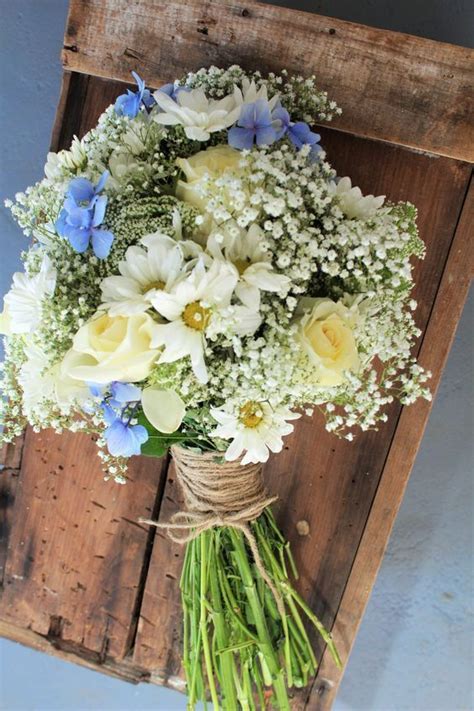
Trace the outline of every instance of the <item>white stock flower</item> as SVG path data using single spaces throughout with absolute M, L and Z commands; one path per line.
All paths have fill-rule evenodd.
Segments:
M 252 103 L 260 99 L 267 101 L 271 111 L 274 109 L 279 100 L 279 95 L 275 94 L 271 99 L 268 99 L 267 87 L 264 83 L 257 91 L 256 85 L 254 80 L 250 81 L 247 77 L 243 77 L 242 82 L 242 89 L 236 85 L 234 85 L 234 99 L 236 104 L 239 108 L 239 113 L 237 119 L 240 114 L 240 110 L 243 104 Z
M 236 270 L 232 265 L 215 259 L 207 270 L 203 260 L 199 260 L 189 275 L 174 286 L 170 293 L 156 291 L 152 298 L 152 303 L 157 312 L 170 323 L 156 324 L 152 340 L 152 348 L 165 347 L 159 359 L 160 363 L 173 362 L 190 355 L 194 373 L 200 382 L 207 383 L 208 376 L 204 358 L 204 350 L 206 343 L 206 338 L 209 334 L 216 335 L 215 320 L 217 314 L 230 306 L 231 297 L 236 285 L 238 277 Z
M 47 161 L 44 170 L 46 176 L 49 180 L 54 181 L 63 178 L 62 173 L 64 169 L 71 172 L 76 173 L 84 169 L 87 163 L 87 155 L 83 141 L 74 136 L 71 146 L 69 150 L 62 150 L 57 153 L 49 152 L 47 156 Z
M 45 401 L 52 402 L 64 413 L 68 413 L 74 402 L 84 402 L 89 396 L 89 390 L 85 384 L 75 381 L 61 373 L 61 367 L 59 363 L 51 366 L 49 358 L 39 346 L 30 342 L 25 348 L 26 361 L 22 365 L 20 369 L 18 379 L 23 391 L 23 411 L 26 416 L 33 419 L 37 416 L 41 416 Z
M 10 333 L 30 333 L 35 330 L 41 320 L 42 302 L 45 296 L 50 295 L 54 292 L 56 281 L 56 272 L 48 256 L 44 254 L 40 270 L 36 275 L 30 277 L 25 273 L 18 272 L 14 274 L 12 287 L 3 299 L 9 318 Z
M 179 244 L 166 234 L 158 232 L 143 237 L 141 241 L 146 249 L 139 246 L 132 246 L 127 249 L 124 259 L 118 264 L 120 275 L 106 277 L 101 284 L 103 307 L 112 315 L 129 315 L 142 313 L 151 308 L 153 295 L 159 290 L 168 290 L 181 273 L 183 269 L 184 262 L 182 250 Z
M 222 255 L 235 266 L 239 274 L 239 280 L 235 292 L 245 306 L 258 310 L 260 305 L 260 291 L 279 292 L 284 292 L 288 290 L 290 283 L 290 278 L 274 272 L 269 252 L 263 249 L 264 234 L 262 229 L 256 224 L 252 224 L 247 231 L 236 227 L 231 234 L 227 231 L 221 244 L 216 237 L 216 233 L 211 233 L 208 242 L 208 250 L 215 258 L 222 258 Z
M 240 407 L 237 413 L 230 413 L 223 410 L 211 409 L 211 415 L 218 422 L 218 426 L 210 434 L 225 439 L 233 439 L 225 454 L 225 460 L 232 461 L 238 458 L 245 452 L 242 462 L 243 465 L 251 463 L 264 462 L 268 460 L 270 452 L 279 453 L 282 449 L 284 436 L 292 432 L 295 427 L 287 421 L 297 419 L 301 416 L 284 407 L 272 408 L 270 404 L 266 402 L 249 401 Z
M 144 414 L 150 423 L 160 432 L 168 434 L 176 431 L 180 426 L 185 414 L 185 406 L 183 401 L 179 395 L 174 391 L 153 386 L 143 389 L 141 397 L 141 401 Z
M 238 117 L 235 110 L 235 102 L 232 94 L 220 100 L 209 99 L 201 88 L 197 88 L 190 91 L 180 91 L 177 96 L 176 101 L 160 90 L 156 91 L 153 96 L 161 112 L 153 112 L 153 120 L 162 125 L 183 125 L 186 136 L 191 140 L 208 141 L 211 133 L 223 130 L 232 125 Z
M 345 215 L 350 218 L 366 219 L 372 216 L 384 203 L 385 196 L 377 196 L 371 195 L 363 196 L 359 187 L 352 187 L 351 179 L 348 177 L 343 177 L 336 183 L 332 181 L 329 184 L 329 189 L 332 194 L 338 197 L 340 206 Z

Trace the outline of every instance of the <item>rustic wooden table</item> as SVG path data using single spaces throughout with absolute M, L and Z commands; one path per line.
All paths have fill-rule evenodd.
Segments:
M 82 136 L 120 92 L 134 68 L 153 88 L 199 66 L 239 64 L 245 67 L 318 75 L 319 83 L 345 111 L 330 128 L 321 128 L 322 142 L 339 175 L 349 174 L 367 193 L 386 194 L 390 200 L 410 200 L 418 206 L 420 232 L 427 245 L 427 258 L 416 267 L 417 322 L 423 333 L 416 350 L 422 365 L 433 372 L 432 389 L 436 390 L 471 279 L 469 233 L 474 215 L 471 164 L 474 143 L 469 102 L 472 93 L 474 53 L 466 49 L 249 1 L 151 0 L 72 0 L 62 54 L 65 72 L 52 143 L 54 150 L 68 146 L 74 134 Z M 0 635 L 131 681 L 148 681 L 184 689 L 180 658 L 180 613 L 178 583 L 183 551 L 160 533 L 136 523 L 141 515 L 167 519 L 181 503 L 169 462 L 135 457 L 126 487 L 104 482 L 93 442 L 83 435 L 26 432 L 24 441 L 5 449 L 0 485 Z M 332 631 L 345 663 L 362 618 L 429 414 L 429 404 L 421 402 L 409 408 L 391 407 L 388 422 L 377 432 L 366 433 L 350 444 L 326 433 L 319 416 L 301 420 L 283 453 L 267 464 L 266 472 L 270 489 L 279 494 L 278 519 L 293 548 L 301 575 L 298 588 Z M 311 687 L 294 695 L 294 709 L 329 710 L 342 675 L 317 640 L 320 669 Z M 307 535 L 298 535 L 297 522 L 307 521 Z

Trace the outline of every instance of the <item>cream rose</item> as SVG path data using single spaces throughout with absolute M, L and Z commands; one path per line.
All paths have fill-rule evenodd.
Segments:
M 102 384 L 106 384 L 113 381 L 136 382 L 146 379 L 158 355 L 159 351 L 150 347 L 150 343 L 155 323 L 149 315 L 145 313 L 128 316 L 112 316 L 105 314 L 97 316 L 80 328 L 74 338 L 71 350 L 66 354 L 62 363 L 61 373 L 74 379 Z
M 311 299 L 307 298 L 302 300 L 301 307 L 305 312 L 300 319 L 297 335 L 297 339 L 310 360 L 316 368 L 317 383 L 323 386 L 337 386 L 345 381 L 344 371 L 358 372 L 360 364 L 359 357 L 353 331 L 355 314 L 341 302 L 334 302 L 328 299 Z
M 176 192 L 177 197 L 204 212 L 206 201 L 202 194 L 202 190 L 205 184 L 205 177 L 217 178 L 227 171 L 237 172 L 239 168 L 239 163 L 242 157 L 240 152 L 226 145 L 218 145 L 199 152 L 187 159 L 177 159 L 176 163 L 186 176 L 186 181 L 178 180 Z

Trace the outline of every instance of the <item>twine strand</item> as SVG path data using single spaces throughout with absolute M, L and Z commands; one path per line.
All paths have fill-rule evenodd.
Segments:
M 286 614 L 282 598 L 269 576 L 263 563 L 256 540 L 249 523 L 259 517 L 265 508 L 277 500 L 278 496 L 269 496 L 264 487 L 261 464 L 240 465 L 240 460 L 220 464 L 215 461 L 215 453 L 198 454 L 174 445 L 171 450 L 175 465 L 178 479 L 183 490 L 187 510 L 175 513 L 169 522 L 162 523 L 141 517 L 140 522 L 167 530 L 169 538 L 180 544 L 185 544 L 196 538 L 202 533 L 214 527 L 227 526 L 242 532 L 252 553 L 258 572 L 272 593 L 282 620 Z

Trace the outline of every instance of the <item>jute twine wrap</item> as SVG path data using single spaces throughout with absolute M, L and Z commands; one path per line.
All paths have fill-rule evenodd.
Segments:
M 220 464 L 215 461 L 216 453 L 208 453 L 198 454 L 173 445 L 171 451 L 175 464 L 178 479 L 183 490 L 187 510 L 175 513 L 166 524 L 147 519 L 139 519 L 144 523 L 160 528 L 167 529 L 169 537 L 176 542 L 184 544 L 196 538 L 205 531 L 218 526 L 230 527 L 241 531 L 245 537 L 252 553 L 258 571 L 274 596 L 281 618 L 285 618 L 285 611 L 282 599 L 267 573 L 260 555 L 255 537 L 250 527 L 249 523 L 259 517 L 265 508 L 277 500 L 278 496 L 269 496 L 264 486 L 261 464 L 241 465 L 240 460 Z

